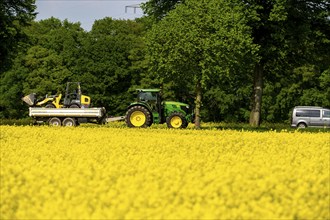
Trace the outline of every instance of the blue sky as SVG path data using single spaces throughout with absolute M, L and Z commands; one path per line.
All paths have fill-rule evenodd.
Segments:
M 101 19 L 105 17 L 111 17 L 115 19 L 134 19 L 143 15 L 142 9 L 137 8 L 135 12 L 133 6 L 137 6 L 141 3 L 147 0 L 36 0 L 37 12 L 38 14 L 36 20 L 40 20 L 45 19 L 52 17 L 58 18 L 61 20 L 67 19 L 71 22 L 80 22 L 82 27 L 87 31 L 91 30 L 93 24 L 95 20 Z

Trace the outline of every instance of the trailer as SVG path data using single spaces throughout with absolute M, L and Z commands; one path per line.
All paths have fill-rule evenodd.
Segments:
M 53 126 L 76 126 L 81 123 L 85 123 L 89 122 L 101 124 L 108 122 L 105 108 L 47 108 L 43 108 L 29 107 L 29 116 L 33 118 L 36 123 L 47 123 Z
M 85 108 L 85 106 L 71 105 L 60 105 L 53 107 L 47 106 L 43 108 L 39 107 L 35 107 L 35 103 L 34 94 L 26 96 L 22 99 L 29 105 L 29 116 L 33 118 L 36 123 L 47 123 L 54 126 L 76 126 L 84 122 L 94 122 L 99 124 L 103 124 L 115 121 L 124 120 L 129 127 L 150 127 L 153 123 L 158 124 L 166 123 L 169 128 L 174 128 L 178 129 L 187 127 L 189 122 L 194 122 L 194 112 L 189 110 L 189 104 L 173 101 L 164 101 L 162 98 L 160 89 L 138 89 L 137 100 L 129 105 L 125 116 L 111 117 L 107 117 L 106 111 L 104 107 L 98 108 Z

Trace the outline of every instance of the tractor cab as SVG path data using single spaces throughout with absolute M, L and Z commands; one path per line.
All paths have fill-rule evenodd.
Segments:
M 162 101 L 160 90 L 161 89 L 140 89 L 139 91 L 138 89 L 137 102 L 139 102 L 146 103 L 150 108 L 153 112 L 158 112 L 160 115 L 161 111 Z
M 161 96 L 160 91 L 160 89 L 139 89 L 138 92 L 138 100 L 136 101 L 140 102 L 147 101 L 145 102 L 151 101 L 155 101 L 157 102 Z

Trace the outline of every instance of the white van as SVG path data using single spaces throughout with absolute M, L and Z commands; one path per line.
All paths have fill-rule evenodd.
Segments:
M 323 107 L 305 106 L 296 106 L 293 110 L 291 122 L 291 127 L 301 128 L 312 127 L 330 128 L 330 109 L 322 108 Z

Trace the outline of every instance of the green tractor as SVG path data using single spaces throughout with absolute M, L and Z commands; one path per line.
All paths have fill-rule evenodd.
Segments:
M 166 123 L 169 128 L 186 128 L 189 122 L 192 122 L 193 118 L 193 114 L 189 112 L 189 105 L 184 103 L 171 101 L 163 101 L 160 93 L 160 89 L 139 89 L 136 102 L 130 104 L 125 117 L 125 121 L 128 127 L 150 127 L 153 123 L 160 124 Z

